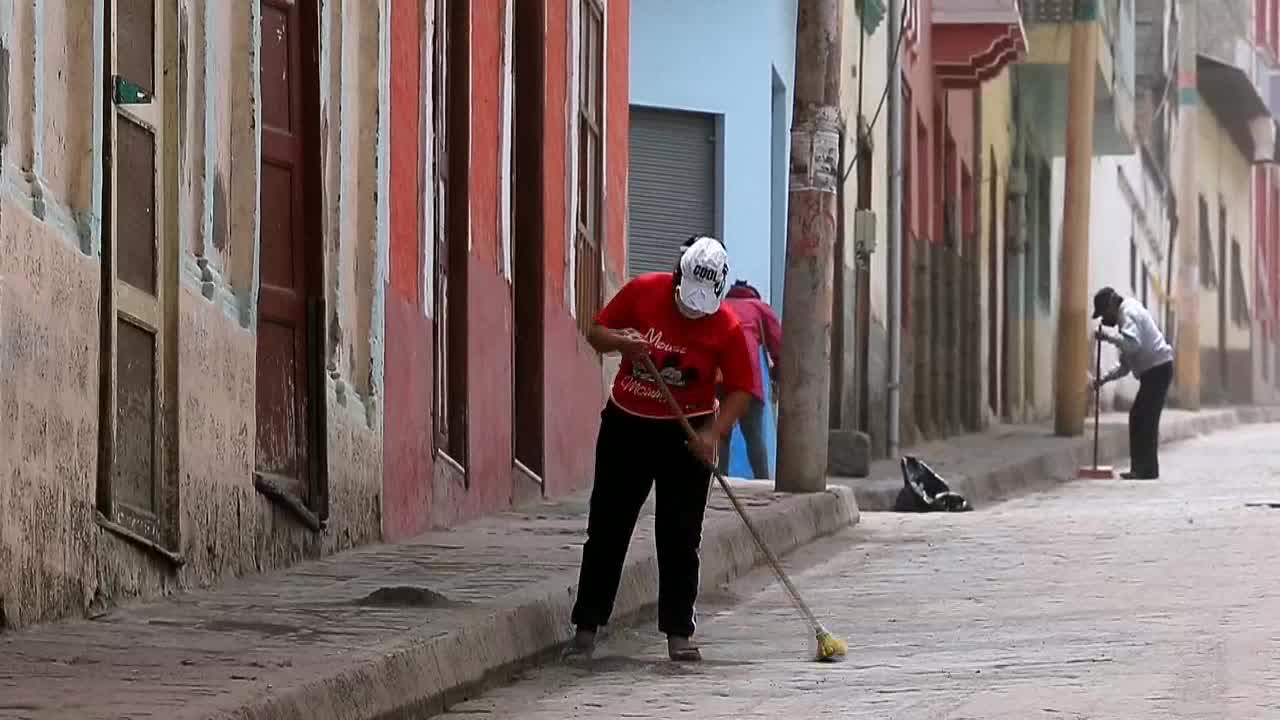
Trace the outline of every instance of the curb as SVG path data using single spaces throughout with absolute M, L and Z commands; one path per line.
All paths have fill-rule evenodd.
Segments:
M 576 576 L 544 582 L 512 597 L 506 607 L 496 608 L 481 620 L 444 634 L 416 636 L 377 657 L 358 659 L 326 676 L 275 690 L 272 696 L 257 698 L 242 707 L 207 717 L 214 720 L 411 720 L 438 714 L 492 683 L 557 651 L 571 636 L 570 614 L 576 593 Z M 771 549 L 779 555 L 857 523 L 860 513 L 851 488 L 831 487 L 826 492 L 784 497 L 750 516 Z M 711 587 L 735 579 L 764 561 L 742 521 L 728 514 L 711 520 L 704 529 L 701 574 L 703 587 Z M 614 616 L 616 623 L 655 607 L 658 582 L 656 556 L 652 547 L 632 547 L 620 584 Z
M 978 507 L 1053 487 L 1074 480 L 1078 468 L 1092 463 L 1092 436 L 1066 440 L 1064 446 L 1032 457 L 1019 459 L 979 474 L 943 473 L 948 484 Z M 1160 441 L 1162 446 L 1245 425 L 1280 421 L 1280 407 L 1256 406 L 1243 408 L 1202 411 L 1191 417 L 1171 422 L 1166 421 L 1161 429 Z M 900 479 L 896 484 L 878 483 L 870 486 L 860 483 L 855 484 L 856 503 L 864 511 L 893 511 L 901 483 Z M 1102 461 L 1111 462 L 1126 457 L 1128 452 L 1128 433 L 1125 427 L 1104 425 L 1099 436 L 1099 456 Z

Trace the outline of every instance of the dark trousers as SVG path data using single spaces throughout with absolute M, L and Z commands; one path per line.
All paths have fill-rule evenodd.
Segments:
M 1159 440 L 1159 423 L 1173 375 L 1173 363 L 1169 362 L 1149 369 L 1138 377 L 1140 385 L 1129 413 L 1129 426 L 1131 465 L 1132 472 L 1141 477 L 1159 478 L 1158 444 Z
M 652 420 L 629 415 L 610 403 L 604 410 L 597 443 L 594 482 L 590 502 L 587 539 L 584 548 L 576 603 L 571 618 L 577 628 L 594 629 L 607 624 L 611 615 L 634 525 L 656 481 L 656 543 L 659 577 L 658 620 L 661 633 L 688 638 L 695 632 L 695 605 L 699 582 L 699 552 L 704 514 L 711 480 L 708 468 L 689 450 L 683 428 L 674 420 Z M 695 428 L 711 420 L 709 416 L 690 419 Z
M 753 479 L 769 479 L 768 454 L 764 439 L 764 424 L 766 407 L 763 401 L 753 396 L 747 410 L 739 420 L 738 426 L 744 437 Z M 719 452 L 719 469 L 722 475 L 728 475 L 732 433 L 723 439 Z

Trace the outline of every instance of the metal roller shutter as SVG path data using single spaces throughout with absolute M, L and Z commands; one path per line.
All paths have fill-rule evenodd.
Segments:
M 649 272 L 670 271 L 674 265 L 680 244 L 693 233 L 715 234 L 715 194 L 716 136 L 714 115 L 639 108 L 632 108 L 630 114 L 630 143 L 628 245 L 628 273 L 632 277 Z

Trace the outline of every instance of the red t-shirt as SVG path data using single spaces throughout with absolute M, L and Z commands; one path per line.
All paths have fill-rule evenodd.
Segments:
M 745 336 L 738 318 L 724 305 L 712 315 L 694 320 L 683 316 L 675 305 L 673 276 L 669 273 L 653 273 L 640 276 L 627 283 L 596 317 L 596 323 L 612 330 L 634 329 L 650 342 L 650 356 L 687 416 L 703 415 L 715 412 L 717 369 L 723 377 L 723 391 L 751 392 L 754 379 L 752 363 Z M 666 419 L 674 417 L 660 390 L 643 368 L 624 358 L 612 389 L 612 401 L 625 411 L 638 416 Z

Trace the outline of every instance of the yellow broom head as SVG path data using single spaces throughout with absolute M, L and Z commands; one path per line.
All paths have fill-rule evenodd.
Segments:
M 838 662 L 846 658 L 848 647 L 846 641 L 838 638 L 824 630 L 817 633 L 817 655 L 816 660 L 820 662 Z

